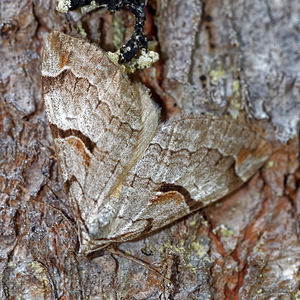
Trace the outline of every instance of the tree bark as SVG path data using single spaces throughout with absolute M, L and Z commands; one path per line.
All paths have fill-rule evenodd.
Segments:
M 119 245 L 120 249 L 146 262 L 172 281 L 171 285 L 153 272 L 130 260 L 105 251 L 89 257 L 79 256 L 76 224 L 63 190 L 41 94 L 41 76 L 40 69 L 42 48 L 50 31 L 58 30 L 74 36 L 79 35 L 76 28 L 80 23 L 90 41 L 98 44 L 106 50 L 116 50 L 131 34 L 133 19 L 129 12 L 122 11 L 112 15 L 104 11 L 94 11 L 84 16 L 74 13 L 65 16 L 55 11 L 55 1 L 23 0 L 18 1 L 2 0 L 0 4 L 0 224 L 0 299 L 296 299 L 300 298 L 299 277 L 300 245 L 299 241 L 300 183 L 298 126 L 300 111 L 299 69 L 300 3 L 296 0 L 281 1 L 239 0 L 185 0 L 149 0 L 147 7 L 147 22 L 145 27 L 148 37 L 157 41 L 161 60 L 151 69 L 137 72 L 132 78 L 149 87 L 155 101 L 161 106 L 163 120 L 180 115 L 211 114 L 244 122 L 272 143 L 273 154 L 268 163 L 242 188 L 209 207 L 197 212 L 154 234 L 140 240 Z

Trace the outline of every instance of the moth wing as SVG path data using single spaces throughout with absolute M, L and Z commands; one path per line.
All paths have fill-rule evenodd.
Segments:
M 271 154 L 271 149 L 270 145 L 247 127 L 240 125 L 234 121 L 229 121 L 222 119 L 213 119 L 206 117 L 189 118 L 173 121 L 160 125 L 159 129 L 143 156 L 129 173 L 124 183 L 121 194 L 122 201 L 115 218 L 106 228 L 102 228 L 98 233 L 104 233 L 107 240 L 119 242 L 137 237 L 162 227 L 184 216 L 221 198 L 236 189 L 251 177 L 261 167 Z M 102 239 L 99 235 L 98 243 Z
M 110 199 L 119 199 L 121 185 L 128 172 L 136 162 L 143 154 L 155 134 L 158 124 L 159 113 L 150 98 L 147 89 L 141 85 L 130 82 L 127 76 L 123 75 L 118 67 L 114 65 L 100 49 L 89 43 L 58 32 L 52 32 L 49 36 L 43 52 L 42 68 L 43 84 L 43 96 L 59 163 L 66 192 L 71 204 L 80 227 L 85 228 L 85 232 L 89 231 L 86 224 L 93 224 L 94 215 L 98 216 L 98 211 L 108 210 L 114 203 Z M 106 222 L 107 216 L 102 219 L 102 225 Z
M 88 252 L 112 242 L 122 242 L 152 231 L 166 225 L 195 210 L 219 199 L 234 190 L 251 177 L 270 155 L 271 150 L 269 145 L 246 127 L 231 121 L 203 117 L 174 120 L 158 126 L 158 113 L 145 88 L 132 82 L 120 72 L 119 68 L 111 63 L 100 49 L 86 42 L 55 32 L 50 35 L 43 54 L 42 70 L 43 80 L 43 96 L 66 191 L 80 229 L 81 251 Z

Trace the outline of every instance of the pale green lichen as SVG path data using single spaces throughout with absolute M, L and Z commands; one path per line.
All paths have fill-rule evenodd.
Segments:
M 121 47 L 124 39 L 124 33 L 122 29 L 124 26 L 122 18 L 118 18 L 116 15 L 113 20 L 113 45 L 118 49 Z
M 262 294 L 263 293 L 263 289 L 259 289 L 258 291 L 257 289 L 257 294 Z
M 159 248 L 160 252 L 163 253 L 167 250 L 169 254 L 174 254 L 179 255 L 183 258 L 186 259 L 187 257 L 187 252 L 185 247 L 184 246 L 176 246 L 172 245 L 170 241 L 167 241 L 167 242 Z
M 234 232 L 225 225 L 223 224 L 220 225 L 213 229 L 213 233 L 216 234 L 218 232 L 220 232 L 221 236 L 224 238 L 231 236 L 235 235 L 234 234 Z
M 90 5 L 87 5 L 80 8 L 80 10 L 81 14 L 85 15 L 85 14 L 89 13 L 89 12 L 94 10 L 100 7 L 101 6 L 97 3 L 95 2 L 97 1 L 91 1 Z
M 57 3 L 56 10 L 62 13 L 66 13 L 68 12 L 70 7 L 71 7 L 71 0 L 57 0 Z
M 233 119 L 236 120 L 238 119 L 243 108 L 242 103 L 241 105 L 240 99 L 236 98 L 233 98 L 229 103 L 228 111 Z
M 13 267 L 14 265 L 15 264 L 11 261 L 9 262 L 8 262 L 7 266 L 9 267 Z
M 227 228 L 223 228 L 222 230 L 221 228 L 221 236 L 224 237 L 228 237 L 234 235 L 234 232 L 231 230 Z
M 237 110 L 241 110 L 242 106 L 239 100 L 240 99 L 235 99 L 237 98 L 233 99 L 230 101 L 230 104 L 233 108 Z
M 115 64 L 118 65 L 119 56 L 120 52 L 119 51 L 115 52 L 112 52 L 108 51 L 107 54 L 108 58 Z
M 191 225 L 192 227 L 196 225 L 197 224 L 196 220 L 192 220 L 190 223 L 190 227 Z
M 203 245 L 197 241 L 198 242 L 192 242 L 191 244 L 191 248 L 196 252 L 199 257 L 200 258 L 204 258 L 206 256 L 209 249 L 207 246 L 208 245 Z
M 132 255 L 130 251 L 127 250 L 125 251 L 124 252 L 125 255 L 130 256 Z
M 271 160 L 267 163 L 267 168 L 273 168 L 274 166 L 274 162 L 275 161 Z
M 198 226 L 200 224 L 206 226 L 204 227 L 208 227 L 209 225 L 208 221 L 204 219 L 204 217 L 202 216 L 200 216 L 196 218 L 192 220 L 190 220 L 192 221 L 188 224 L 193 227 L 196 226 Z
M 232 86 L 234 94 L 239 97 L 240 95 L 240 87 L 241 89 L 240 81 L 238 80 L 233 80 Z
M 205 115 L 209 117 L 214 117 L 215 116 L 214 112 L 211 112 L 207 111 L 206 113 L 205 111 Z M 209 203 L 210 201 L 211 200 L 206 201 Z
M 141 54 L 138 58 L 137 61 L 137 68 L 139 69 L 150 68 L 153 64 L 159 60 L 159 55 L 157 52 L 153 51 L 149 51 L 147 52 L 146 50 L 142 49 Z
M 217 85 L 220 80 L 224 75 L 224 72 L 221 68 L 217 70 L 211 70 L 209 74 L 210 75 L 211 83 L 211 84 L 216 85 Z
M 78 24 L 78 31 L 81 36 L 85 39 L 87 38 L 87 34 L 85 30 L 82 25 L 83 24 Z
M 296 290 L 298 291 L 293 295 L 295 296 L 295 300 L 300 300 L 300 290 Z
M 45 268 L 38 262 L 34 261 L 29 263 L 28 262 L 28 267 L 32 269 L 33 273 L 34 272 L 36 277 L 42 282 L 44 286 L 48 286 L 49 285 L 49 281 L 45 272 Z
M 201 224 L 208 228 L 209 226 L 209 222 L 208 221 L 203 219 L 201 222 Z
M 196 254 L 202 262 L 206 263 L 211 264 L 213 263 L 213 259 L 208 255 L 209 247 L 209 245 L 204 243 L 204 244 L 198 241 L 194 241 L 190 243 L 187 250 L 187 248 L 184 240 L 180 243 L 183 245 L 178 245 L 176 246 L 171 244 L 169 240 L 160 247 L 160 252 L 163 253 L 167 252 L 169 255 L 173 255 L 180 256 L 184 262 L 186 267 L 196 274 L 197 274 L 197 270 L 190 261 L 191 261 L 192 257 Z M 190 253 L 191 251 L 192 249 L 192 253 Z
M 239 80 L 233 80 L 232 85 L 232 94 L 231 99 L 229 103 L 228 111 L 231 115 L 233 119 L 238 119 L 242 110 L 244 109 L 243 105 L 241 101 L 241 85 Z
M 108 52 L 107 54 L 109 58 L 112 62 L 120 67 L 123 72 L 131 74 L 135 72 L 138 69 L 142 70 L 140 69 L 150 68 L 153 64 L 159 60 L 159 55 L 157 52 L 153 51 L 147 51 L 143 49 L 142 48 L 140 56 L 136 58 L 133 58 L 130 62 L 123 64 L 119 64 L 120 50 L 114 53 L 112 52 Z

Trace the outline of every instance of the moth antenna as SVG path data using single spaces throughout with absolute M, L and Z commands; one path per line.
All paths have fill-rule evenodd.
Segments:
M 168 283 L 173 285 L 172 281 L 168 278 L 162 274 L 157 270 L 153 267 L 149 265 L 150 264 L 146 262 L 141 259 L 135 257 L 126 252 L 125 252 L 118 248 L 112 245 L 111 245 L 106 248 L 107 252 L 108 251 L 112 254 L 117 256 L 125 258 L 138 264 L 142 266 L 155 274 L 159 277 L 168 282 Z

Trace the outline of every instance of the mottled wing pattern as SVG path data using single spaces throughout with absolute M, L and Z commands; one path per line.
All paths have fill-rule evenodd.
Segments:
M 131 170 L 125 180 L 121 193 L 121 205 L 118 212 L 105 231 L 97 231 L 104 234 L 103 239 L 120 242 L 131 239 L 158 229 L 184 216 L 221 198 L 234 190 L 251 177 L 263 164 L 271 153 L 270 145 L 245 126 L 240 125 L 234 121 L 204 117 L 188 118 L 168 122 L 159 126 L 158 131 L 142 157 Z M 98 236 L 98 243 L 102 236 Z
M 157 128 L 159 115 L 148 94 L 147 90 L 142 86 L 130 82 L 99 48 L 83 41 L 54 31 L 49 37 L 44 49 L 42 66 L 43 84 L 43 96 L 49 121 L 54 139 L 58 159 L 67 195 L 72 205 L 76 217 L 83 234 L 89 233 L 93 234 L 94 219 L 94 215 L 98 215 L 98 211 L 106 211 L 117 207 L 118 203 L 114 203 L 115 199 L 119 199 L 120 187 L 127 173 L 142 155 L 152 139 Z M 109 216 L 105 216 L 101 221 L 103 226 Z
M 42 67 L 43 83 L 43 93 L 47 114 L 53 135 L 58 160 L 61 170 L 67 196 L 72 206 L 79 229 L 81 252 L 88 253 L 112 242 L 127 241 L 160 228 L 186 215 L 219 199 L 232 191 L 248 180 L 267 159 L 271 152 L 270 145 L 261 139 L 248 128 L 233 121 L 203 117 L 177 119 L 158 125 L 159 114 L 152 102 L 146 88 L 129 80 L 115 65 L 110 62 L 102 51 L 89 43 L 55 32 L 50 35 L 44 51 Z

